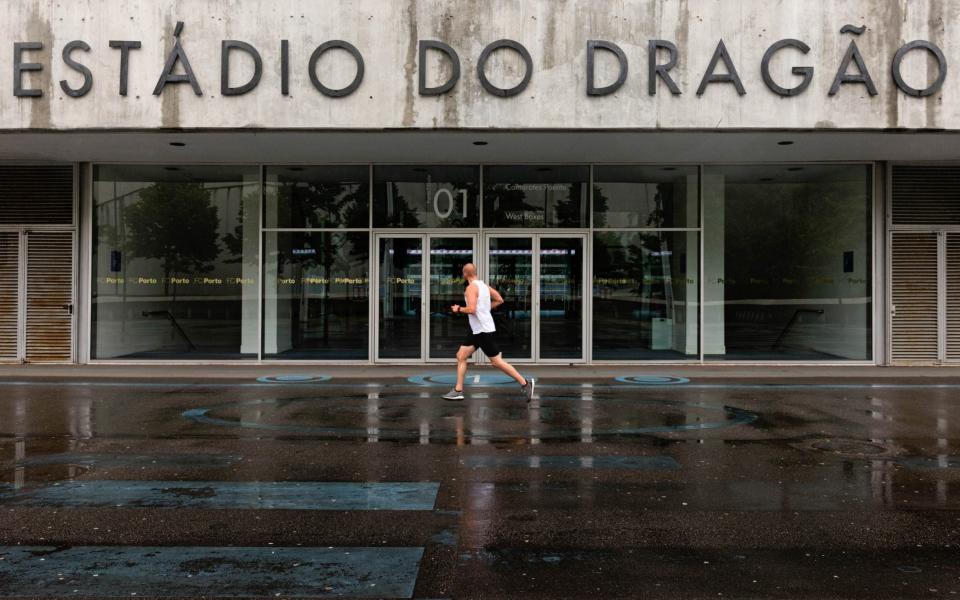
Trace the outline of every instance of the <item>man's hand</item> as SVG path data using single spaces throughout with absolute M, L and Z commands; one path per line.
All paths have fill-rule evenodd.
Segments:
M 451 306 L 451 311 L 454 313 L 459 313 L 460 311 L 460 306 L 457 304 L 455 304 Z

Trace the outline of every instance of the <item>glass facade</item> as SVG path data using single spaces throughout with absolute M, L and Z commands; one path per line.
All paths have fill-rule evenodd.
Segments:
M 597 166 L 594 171 L 593 196 L 593 359 L 598 360 L 690 360 L 699 358 L 699 305 L 700 207 L 699 168 L 690 166 Z
M 368 356 L 369 234 L 365 232 L 307 231 L 267 231 L 264 235 L 264 357 L 283 359 L 319 359 L 366 360 Z
M 590 170 L 585 166 L 500 166 L 486 167 L 484 171 L 484 227 L 495 228 L 578 228 L 587 226 L 587 217 Z
M 260 180 L 258 167 L 144 166 L 97 166 L 93 186 L 93 213 L 91 358 L 167 359 L 184 358 L 226 359 L 258 356 L 257 312 L 260 259 L 258 255 Z
M 707 358 L 733 360 L 870 360 L 872 356 L 872 187 L 870 167 L 862 165 L 778 165 L 764 166 L 706 167 L 704 176 L 705 260 L 704 352 Z
M 523 361 L 867 361 L 872 359 L 872 169 L 868 164 L 724 166 L 656 165 L 464 165 L 174 166 L 100 165 L 93 172 L 93 217 L 91 359 L 223 359 L 383 361 L 451 360 L 468 328 L 464 319 L 450 315 L 449 305 L 463 301 L 462 265 L 471 261 L 506 301 L 495 313 L 499 344 L 507 358 Z

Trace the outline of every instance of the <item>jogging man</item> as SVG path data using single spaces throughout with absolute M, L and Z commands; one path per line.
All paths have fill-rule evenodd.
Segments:
M 455 387 L 442 398 L 449 400 L 464 400 L 463 387 L 469 359 L 479 347 L 490 360 L 492 365 L 516 380 L 528 402 L 532 399 L 535 383 L 533 379 L 527 380 L 511 365 L 504 359 L 495 339 L 495 326 L 491 310 L 503 304 L 503 299 L 498 292 L 478 278 L 475 265 L 468 263 L 463 267 L 462 274 L 468 285 L 465 294 L 466 307 L 456 304 L 450 307 L 453 313 L 467 314 L 471 331 L 457 352 L 457 379 Z

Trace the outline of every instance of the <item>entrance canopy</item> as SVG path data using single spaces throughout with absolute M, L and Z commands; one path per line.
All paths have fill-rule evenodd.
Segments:
M 9 133 L 0 135 L 0 160 L 25 161 L 193 163 L 465 163 L 469 164 L 535 162 L 592 163 L 617 162 L 636 163 L 882 161 L 918 161 L 931 162 L 960 160 L 960 133 L 896 131 L 870 132 L 825 130 L 809 131 L 588 131 L 482 130 L 426 131 L 419 130 L 354 132 L 336 131 L 259 131 L 213 132 L 157 131 L 143 132 L 81 132 Z

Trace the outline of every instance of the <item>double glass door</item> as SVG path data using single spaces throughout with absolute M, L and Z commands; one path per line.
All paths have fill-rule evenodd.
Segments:
M 501 294 L 505 304 L 494 312 L 498 335 L 497 339 L 505 358 L 520 361 L 549 361 L 578 362 L 584 360 L 585 321 L 584 314 L 585 237 L 578 234 L 556 235 L 535 234 L 531 235 L 492 234 L 485 237 L 485 272 L 487 282 Z
M 391 235 L 377 236 L 377 309 L 377 360 L 388 361 L 453 359 L 468 330 L 463 317 L 451 313 L 450 305 L 464 303 L 465 282 L 462 277 L 462 268 L 466 263 L 475 262 L 476 236 L 426 235 Z
M 576 362 L 584 360 L 585 321 L 584 314 L 585 236 L 579 235 L 511 234 L 487 234 L 479 253 L 476 235 L 394 234 L 376 236 L 377 273 L 377 359 L 381 361 L 452 360 L 468 330 L 465 317 L 451 314 L 450 305 L 464 303 L 464 283 L 461 273 L 464 264 L 471 262 L 477 265 L 481 277 L 504 297 L 504 304 L 493 312 L 497 330 L 497 340 L 506 358 L 521 361 L 549 361 Z

